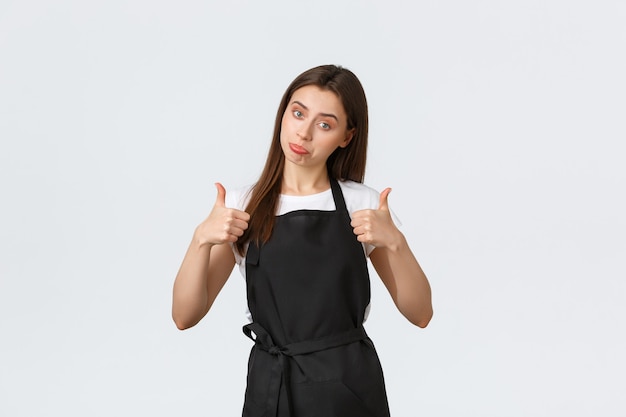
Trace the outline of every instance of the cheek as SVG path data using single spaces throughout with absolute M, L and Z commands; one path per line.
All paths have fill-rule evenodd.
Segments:
M 284 115 L 281 121 L 281 138 L 283 134 L 283 133 L 290 130 L 291 123 L 290 122 L 289 118 L 285 116 Z
M 280 128 L 280 136 L 281 138 L 287 134 L 290 130 L 290 124 L 287 120 L 283 118 Z

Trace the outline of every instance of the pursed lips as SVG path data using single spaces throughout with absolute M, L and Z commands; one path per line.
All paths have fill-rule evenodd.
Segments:
M 290 148 L 294 153 L 302 155 L 310 153 L 305 149 L 305 148 L 301 146 L 294 143 L 289 143 L 289 146 Z

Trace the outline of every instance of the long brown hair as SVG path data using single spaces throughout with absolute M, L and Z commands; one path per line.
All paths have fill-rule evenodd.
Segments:
M 253 188 L 249 202 L 245 210 L 251 217 L 248 228 L 235 244 L 239 254 L 244 255 L 244 244 L 249 241 L 264 242 L 268 241 L 272 234 L 278 202 L 280 197 L 285 158 L 281 148 L 280 141 L 282 119 L 293 94 L 298 89 L 305 86 L 313 85 L 336 94 L 341 101 L 347 116 L 347 130 L 355 129 L 350 143 L 344 148 L 339 147 L 328 157 L 327 166 L 329 176 L 335 179 L 362 182 L 365 174 L 368 133 L 368 112 L 365 94 L 360 81 L 350 70 L 334 65 L 324 65 L 307 70 L 294 79 L 285 92 L 281 100 L 276 116 L 273 136 L 265 166 L 259 179 Z

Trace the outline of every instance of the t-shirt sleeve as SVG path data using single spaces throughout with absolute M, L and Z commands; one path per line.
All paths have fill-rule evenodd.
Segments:
M 225 203 L 226 207 L 230 208 L 234 208 L 240 210 L 244 210 L 249 198 L 250 187 L 242 187 L 238 188 L 231 189 L 226 191 Z

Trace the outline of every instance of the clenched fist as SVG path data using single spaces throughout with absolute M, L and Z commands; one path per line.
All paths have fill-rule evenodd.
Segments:
M 390 213 L 387 200 L 392 188 L 387 188 L 380 193 L 379 207 L 375 210 L 371 209 L 360 210 L 352 213 L 352 218 L 351 225 L 358 241 L 363 243 L 367 243 L 377 247 L 386 247 L 391 248 L 396 246 L 401 239 L 401 233 L 394 224 Z
M 206 244 L 217 245 L 229 242 L 233 243 L 244 234 L 244 232 L 248 227 L 248 223 L 250 216 L 247 212 L 231 208 L 226 207 L 225 202 L 226 190 L 220 183 L 216 183 L 217 193 L 217 197 L 212 210 L 208 217 L 195 229 L 195 238 L 201 247 Z

